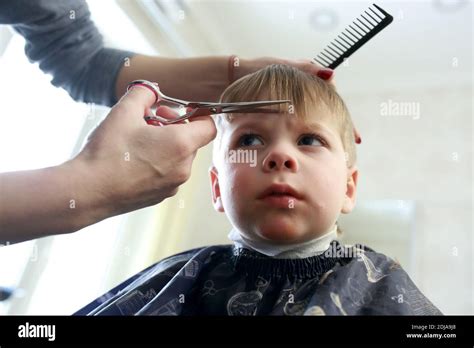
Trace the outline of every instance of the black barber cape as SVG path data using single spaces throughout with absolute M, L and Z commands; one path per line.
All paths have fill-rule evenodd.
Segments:
M 76 315 L 438 315 L 442 314 L 419 290 L 399 264 L 388 257 L 364 246 L 343 246 L 337 241 L 333 241 L 327 251 L 320 255 L 299 259 L 277 259 L 247 249 L 229 245 L 210 246 L 191 250 L 164 259 L 129 279 L 77 312 Z

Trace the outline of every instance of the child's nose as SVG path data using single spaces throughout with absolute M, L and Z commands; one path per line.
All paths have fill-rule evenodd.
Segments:
M 267 157 L 263 161 L 263 171 L 268 172 L 278 170 L 288 170 L 294 172 L 298 171 L 298 164 L 294 156 L 286 152 L 276 149 L 269 153 Z

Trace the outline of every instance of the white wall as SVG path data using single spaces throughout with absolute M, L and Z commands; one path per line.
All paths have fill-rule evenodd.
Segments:
M 359 241 L 399 259 L 421 290 L 446 314 L 473 314 L 472 169 L 472 76 L 472 3 L 467 3 L 463 8 L 449 7 L 441 9 L 430 1 L 401 2 L 383 1 L 378 4 L 394 15 L 394 23 L 350 58 L 348 66 L 340 66 L 335 73 L 338 89 L 347 102 L 363 140 L 362 145 L 358 146 L 360 178 L 358 193 L 359 207 L 344 220 L 345 238 L 349 241 Z M 194 18 L 212 18 L 195 27 L 195 36 L 210 33 L 205 45 L 214 47 L 214 53 L 196 42 L 197 53 L 239 54 L 245 57 L 268 55 L 282 57 L 310 58 L 315 56 L 342 28 L 369 6 L 371 2 L 297 2 L 189 1 Z M 200 153 L 191 181 L 195 196 L 182 212 L 182 219 L 188 223 L 178 232 L 180 242 L 175 245 L 176 251 L 213 243 L 228 243 L 226 236 L 230 226 L 224 216 L 213 211 L 210 202 L 210 193 L 206 170 L 211 158 L 209 148 Z M 308 22 L 313 11 L 332 9 L 336 16 L 336 26 L 328 31 L 315 31 Z M 408 221 L 393 218 L 401 212 L 396 209 L 383 211 L 374 223 L 366 218 L 375 212 L 367 206 L 377 206 L 377 202 L 391 202 L 392 206 L 407 204 L 414 208 Z M 382 103 L 411 103 L 418 108 L 407 115 L 382 115 Z M 179 27 L 185 32 L 186 21 Z

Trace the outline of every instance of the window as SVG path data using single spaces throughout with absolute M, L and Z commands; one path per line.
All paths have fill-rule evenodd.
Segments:
M 0 86 L 0 95 L 9 97 L 3 98 L 0 107 L 0 172 L 34 169 L 57 165 L 69 159 L 81 146 L 87 134 L 107 113 L 107 109 L 73 101 L 65 91 L 50 84 L 52 77 L 41 72 L 37 64 L 31 64 L 24 53 L 24 39 L 15 33 L 9 42 L 0 40 L 0 45 L 4 42 L 5 50 L 0 47 L 0 74 L 3 82 Z M 105 281 L 110 261 L 117 252 L 114 248 L 126 215 L 108 219 L 72 235 L 51 237 L 0 248 L 0 287 L 15 288 L 14 296 L 0 303 L 0 314 L 71 314 L 111 287 Z M 108 45 L 153 54 L 152 48 L 114 1 L 89 1 L 93 19 L 103 34 Z

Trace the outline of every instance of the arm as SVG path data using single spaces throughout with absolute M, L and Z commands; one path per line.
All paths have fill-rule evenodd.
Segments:
M 144 79 L 158 82 L 165 93 L 178 98 L 200 100 L 217 100 L 220 94 L 229 83 L 227 74 L 228 68 L 228 57 L 212 57 L 181 59 L 137 55 L 132 52 L 103 47 L 103 39 L 90 17 L 90 13 L 85 1 L 69 0 L 34 0 L 5 0 L 0 3 L 0 23 L 9 24 L 26 39 L 25 52 L 31 61 L 38 62 L 42 70 L 53 75 L 52 85 L 66 89 L 74 100 L 113 106 L 125 92 L 126 86 L 131 80 Z
M 166 94 L 180 99 L 210 101 L 217 101 L 222 91 L 229 85 L 228 76 L 228 56 L 224 57 L 175 58 L 171 58 L 136 55 L 131 60 L 129 66 L 122 67 L 118 76 L 116 86 L 116 96 L 118 98 L 125 93 L 126 87 L 131 81 L 138 79 L 144 79 L 156 82 L 159 84 L 161 90 Z
M 270 57 L 265 57 L 254 59 L 244 59 L 238 56 L 238 64 L 233 67 L 229 56 L 189 58 L 171 58 L 136 55 L 130 61 L 130 65 L 122 67 L 118 75 L 115 92 L 118 99 L 124 94 L 127 84 L 136 79 L 144 79 L 153 81 L 158 83 L 162 91 L 167 95 L 182 99 L 200 101 L 210 101 L 217 102 L 222 92 L 231 82 L 271 64 L 287 64 L 332 82 L 332 70 L 322 70 L 320 66 L 313 64 L 308 60 L 289 60 Z M 229 74 L 229 69 L 232 69 L 232 74 Z
M 201 117 L 193 119 L 189 124 L 176 124 L 164 127 L 151 127 L 142 120 L 147 111 L 155 102 L 155 95 L 143 87 L 134 87 L 113 107 L 107 117 L 90 135 L 85 146 L 78 156 L 59 166 L 35 170 L 6 173 L 0 174 L 0 244 L 13 243 L 45 236 L 73 232 L 109 217 L 157 204 L 168 197 L 175 195 L 179 186 L 189 179 L 193 159 L 198 149 L 211 141 L 217 135 L 214 123 L 210 117 Z M 164 107 L 160 112 L 160 116 L 170 118 L 176 117 L 173 111 Z
M 79 161 L 71 161 L 59 166 L 33 170 L 0 174 L 0 244 L 13 243 L 35 238 L 76 231 L 88 225 L 101 220 L 112 214 L 111 209 L 106 203 L 89 172 Z
M 75 100 L 113 106 L 125 92 L 126 86 L 131 80 L 144 79 L 158 82 L 164 93 L 177 98 L 192 100 L 217 101 L 221 93 L 229 84 L 228 70 L 229 57 L 172 58 L 138 55 L 132 52 L 103 47 L 103 38 L 90 18 L 90 14 L 86 1 L 72 0 L 1 0 L 0 5 L 0 23 L 12 25 L 26 40 L 25 52 L 31 61 L 39 62 L 40 69 L 53 75 L 52 85 L 64 88 Z M 255 59 L 239 59 L 239 63 L 234 72 L 234 80 L 272 63 L 286 63 L 314 74 L 318 73 L 321 68 L 307 61 L 295 61 L 267 57 Z M 330 80 L 330 75 L 322 78 Z
M 113 49 L 104 47 L 103 39 L 98 30 L 90 18 L 90 13 L 86 2 L 82 0 L 1 0 L 0 5 L 0 24 L 11 24 L 15 30 L 24 37 L 26 41 L 25 52 L 31 62 L 38 62 L 41 70 L 53 76 L 52 84 L 65 89 L 75 100 L 111 106 L 116 103 L 115 87 L 117 76 L 127 58 L 133 57 L 134 53 L 127 51 Z

